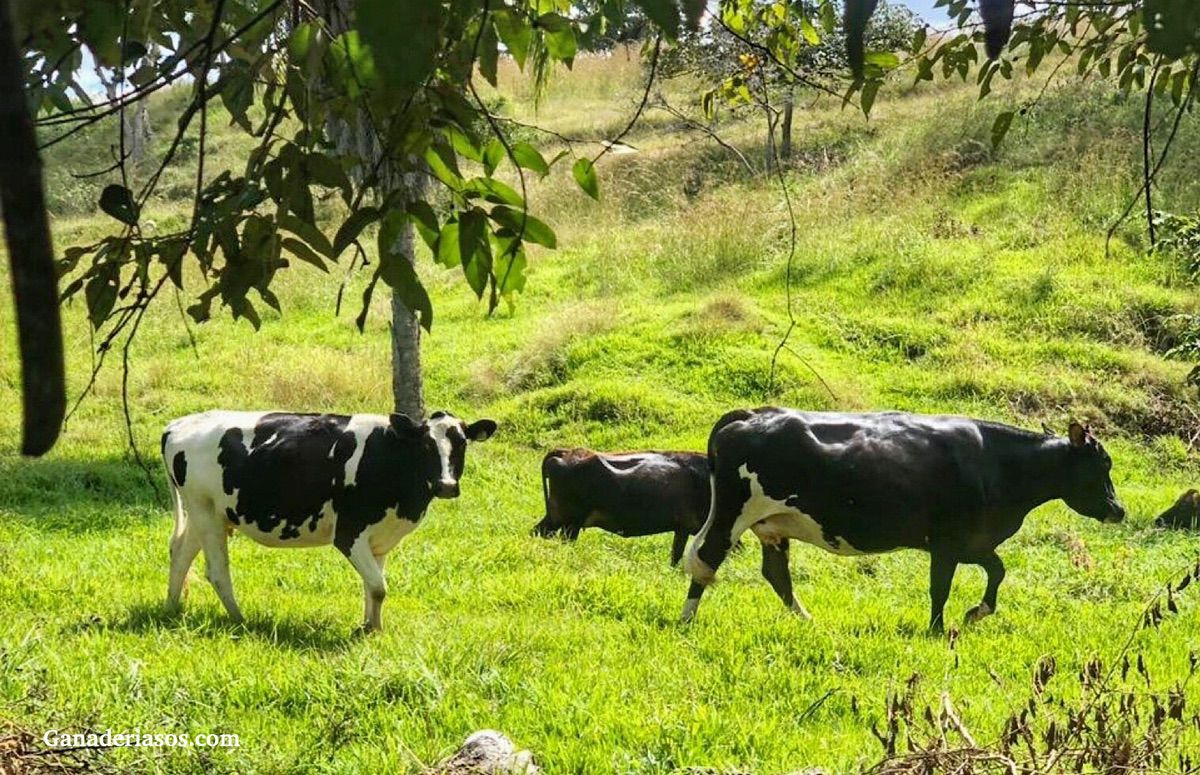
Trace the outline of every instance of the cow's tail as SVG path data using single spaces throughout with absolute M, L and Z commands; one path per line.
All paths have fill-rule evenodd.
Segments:
M 186 532 L 187 524 L 187 516 L 185 511 L 180 487 L 175 478 L 170 461 L 167 454 L 167 449 L 170 437 L 170 428 L 168 428 L 161 437 L 161 456 L 168 484 L 168 488 L 175 514 L 174 538 L 178 539 Z
M 550 484 L 550 478 L 561 464 L 559 458 L 564 450 L 556 449 L 546 453 L 542 463 L 541 472 L 544 500 L 544 517 L 534 528 L 533 533 L 545 537 L 551 536 L 562 527 L 553 524 Z
M 697 555 L 715 519 L 717 491 L 716 484 L 717 458 L 717 437 L 725 427 L 733 423 L 745 420 L 754 415 L 751 410 L 739 409 L 727 413 L 718 420 L 710 433 L 707 444 L 708 471 L 710 488 L 710 507 L 706 521 L 691 543 L 684 562 L 685 571 L 695 579 L 710 576 Z

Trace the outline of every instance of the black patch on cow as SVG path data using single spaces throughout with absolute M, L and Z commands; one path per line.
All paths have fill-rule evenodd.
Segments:
M 367 434 L 353 485 L 345 482 L 346 464 L 357 450 L 358 440 L 347 428 L 350 418 L 343 415 L 308 415 L 277 413 L 264 415 L 255 426 L 248 451 L 241 428 L 229 429 L 219 440 L 218 464 L 222 467 L 222 484 L 227 494 L 237 493 L 236 508 L 226 515 L 235 524 L 253 525 L 260 532 L 276 534 L 284 540 L 299 538 L 302 530 L 315 531 L 324 517 L 324 506 L 330 503 L 337 518 L 333 544 L 346 555 L 363 529 L 382 520 L 390 508 L 405 520 L 418 521 L 432 498 L 429 482 L 440 473 L 440 462 L 427 437 L 405 438 L 383 425 Z
M 174 456 L 172 463 L 172 473 L 176 486 L 181 487 L 184 485 L 186 479 L 187 467 L 185 452 L 181 450 Z

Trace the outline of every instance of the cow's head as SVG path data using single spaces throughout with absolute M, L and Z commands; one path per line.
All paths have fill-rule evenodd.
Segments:
M 1117 498 L 1110 476 L 1112 461 L 1109 455 L 1088 428 L 1072 421 L 1068 431 L 1067 463 L 1064 500 L 1069 507 L 1080 514 L 1105 522 L 1121 522 L 1125 516 L 1125 510 Z
M 1179 529 L 1200 527 L 1200 492 L 1195 489 L 1188 489 L 1176 502 L 1173 506 L 1158 517 L 1155 522 L 1156 527 L 1174 528 Z
M 464 471 L 467 442 L 483 442 L 496 432 L 497 423 L 487 419 L 468 424 L 448 412 L 439 411 L 433 413 L 427 421 L 418 423 L 404 414 L 391 414 L 390 419 L 392 429 L 401 437 L 419 442 L 421 450 L 420 460 L 421 474 L 434 496 L 442 498 L 456 498 L 460 491 L 459 482 Z

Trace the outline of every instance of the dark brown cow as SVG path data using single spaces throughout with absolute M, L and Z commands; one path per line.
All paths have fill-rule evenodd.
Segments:
M 677 564 L 686 546 L 687 537 L 699 531 L 709 513 L 710 489 L 707 456 L 701 453 L 648 451 L 644 452 L 600 453 L 584 448 L 554 449 L 544 457 L 542 468 L 546 515 L 533 529 L 536 534 L 548 537 L 559 533 L 569 540 L 575 540 L 583 528 L 597 527 L 625 538 L 674 532 L 671 565 Z
M 1154 523 L 1156 527 L 1179 529 L 1185 529 L 1200 528 L 1200 493 L 1195 489 L 1189 489 L 1176 501 L 1174 505 L 1159 516 Z

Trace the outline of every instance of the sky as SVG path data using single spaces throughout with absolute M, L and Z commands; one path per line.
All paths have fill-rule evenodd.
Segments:
M 934 8 L 934 0 L 898 0 L 899 3 L 908 7 L 912 10 L 926 22 L 933 26 L 940 26 L 950 20 L 943 8 Z

